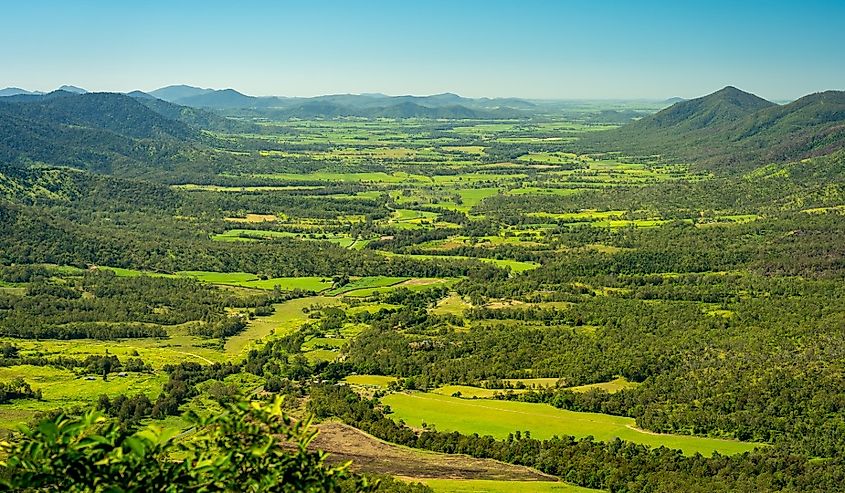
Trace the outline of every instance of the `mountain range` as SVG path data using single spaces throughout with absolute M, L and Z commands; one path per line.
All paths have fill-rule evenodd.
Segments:
M 168 102 L 148 93 L 78 93 L 61 90 L 41 95 L 24 92 L 0 98 L 0 164 L 26 167 L 34 163 L 81 168 L 104 173 L 142 174 L 152 170 L 175 169 L 187 162 L 200 166 L 199 154 L 207 165 L 215 154 L 214 136 L 202 131 L 250 133 L 259 132 L 261 128 L 247 119 L 226 118 L 229 110 L 210 110 Z M 661 111 L 607 131 L 592 132 L 574 144 L 580 151 L 616 149 L 635 155 L 662 155 L 672 161 L 698 164 L 711 169 L 745 171 L 761 164 L 794 161 L 826 154 L 845 148 L 845 91 L 830 91 L 812 94 L 781 106 L 731 86 L 706 96 L 676 103 Z M 259 117 L 347 116 L 354 103 L 358 116 L 406 118 L 410 115 L 427 118 L 474 118 L 482 111 L 492 115 L 493 109 L 477 110 L 467 106 L 471 100 L 475 106 L 500 104 L 500 99 L 470 100 L 450 93 L 424 97 L 369 94 L 324 96 L 316 98 L 271 98 L 288 104 L 287 108 L 271 107 L 238 110 L 243 114 Z M 266 101 L 232 91 L 218 91 L 181 87 L 157 93 L 183 96 L 175 101 L 209 97 Z
M 319 96 L 310 98 L 268 96 L 264 97 L 249 96 L 232 89 L 215 90 L 179 85 L 158 89 L 148 94 L 179 105 L 227 111 L 231 114 L 258 116 L 262 115 L 277 119 L 291 118 L 348 117 L 423 118 L 501 118 L 525 116 L 524 112 L 533 110 L 537 105 L 529 101 L 515 98 L 466 98 L 450 93 L 427 96 L 389 96 L 381 94 L 348 94 Z
M 222 111 L 231 116 L 264 117 L 276 119 L 353 117 L 481 119 L 525 117 L 536 111 L 537 105 L 531 101 L 515 98 L 466 98 L 450 93 L 427 96 L 389 96 L 379 93 L 330 95 L 307 98 L 270 96 L 260 97 L 247 95 L 232 89 L 211 89 L 182 85 L 173 85 L 147 92 L 133 91 L 127 94 L 136 98 L 144 97 L 153 98 L 187 107 Z M 7 88 L 0 91 L 0 96 L 39 95 L 44 93 L 27 91 L 19 88 Z M 80 94 L 88 91 L 74 86 L 63 86 L 57 90 Z

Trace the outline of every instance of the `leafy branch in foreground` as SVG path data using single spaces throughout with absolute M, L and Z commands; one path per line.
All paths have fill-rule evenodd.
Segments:
M 339 492 L 341 480 L 348 488 L 350 476 L 345 466 L 333 467 L 326 465 L 324 452 L 306 450 L 315 433 L 309 430 L 310 421 L 294 421 L 281 411 L 281 399 L 270 404 L 241 401 L 225 405 L 220 413 L 205 418 L 189 413 L 185 416 L 198 430 L 191 436 L 179 437 L 177 432 L 152 425 L 135 432 L 122 429 L 118 423 L 106 419 L 100 412 L 91 411 L 78 418 L 61 415 L 42 422 L 34 428 L 24 428 L 22 438 L 14 443 L 1 442 L 0 449 L 6 457 L 0 479 L 0 488 L 18 491 L 107 492 L 206 492 L 229 491 L 258 492 Z M 354 481 L 354 491 L 369 490 L 364 480 Z

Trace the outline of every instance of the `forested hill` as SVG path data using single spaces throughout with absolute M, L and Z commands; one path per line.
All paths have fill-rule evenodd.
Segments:
M 668 128 L 674 131 L 691 131 L 716 126 L 729 125 L 755 112 L 775 105 L 775 104 L 752 94 L 740 90 L 732 86 L 728 86 L 712 94 L 692 100 L 679 102 L 654 115 L 642 119 L 629 127 L 656 130 L 664 128 Z
M 250 133 L 258 131 L 258 126 L 252 123 L 224 117 L 210 111 L 181 105 L 162 100 L 143 92 L 136 91 L 127 95 L 136 100 L 151 110 L 168 119 L 180 122 L 195 130 L 206 130 L 235 133 Z
M 663 155 L 670 159 L 694 162 L 719 171 L 747 171 L 761 164 L 797 160 L 830 153 L 845 146 L 845 92 L 834 91 L 812 94 L 785 105 L 778 105 L 732 87 L 727 87 L 708 96 L 678 103 L 653 115 L 610 131 L 597 133 L 584 140 L 586 146 L 598 149 L 614 148 L 630 153 Z
M 58 91 L 45 96 L 32 97 L 16 102 L 5 103 L 0 99 L 0 110 L 4 116 L 11 116 L 37 123 L 92 128 L 107 131 L 122 136 L 134 138 L 157 138 L 190 139 L 195 137 L 190 129 L 184 123 L 165 117 L 142 104 L 134 98 L 115 93 L 97 93 L 75 94 L 63 91 Z
M 214 139 L 200 130 L 235 131 L 252 131 L 255 125 L 235 121 L 201 110 L 179 106 L 156 99 L 135 97 L 114 93 L 94 93 L 76 94 L 64 91 L 55 91 L 45 95 L 19 95 L 0 98 L 0 161 L 5 167 L 27 168 L 33 165 L 64 166 L 123 176 L 178 180 L 180 172 L 201 164 L 204 172 L 210 172 L 219 153 L 215 153 L 212 146 Z

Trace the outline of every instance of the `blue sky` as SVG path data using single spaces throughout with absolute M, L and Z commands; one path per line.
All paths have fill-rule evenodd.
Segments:
M 165 1 L 11 1 L 0 8 L 0 85 L 49 90 L 66 83 L 94 90 L 146 90 L 179 83 L 218 88 L 232 87 L 248 94 L 302 96 L 333 93 L 383 92 L 390 94 L 429 94 L 449 91 L 468 96 L 513 96 L 537 98 L 655 98 L 699 96 L 730 84 L 771 99 L 788 99 L 824 89 L 845 89 L 845 0 L 761 1 L 616 1 L 612 0 L 426 1 Z

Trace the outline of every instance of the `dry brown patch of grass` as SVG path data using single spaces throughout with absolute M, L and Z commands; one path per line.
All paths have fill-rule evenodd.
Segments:
M 232 217 L 225 218 L 226 221 L 240 223 L 254 223 L 269 222 L 273 222 L 278 220 L 278 216 L 271 214 L 246 214 L 244 218 Z
M 558 479 L 530 468 L 508 464 L 488 459 L 477 459 L 464 455 L 439 453 L 417 450 L 382 441 L 353 427 L 338 422 L 328 422 L 317 425 L 319 433 L 309 447 L 330 453 L 328 460 L 333 463 L 342 463 L 352 460 L 352 471 L 418 478 L 511 480 L 526 481 L 546 481 Z

